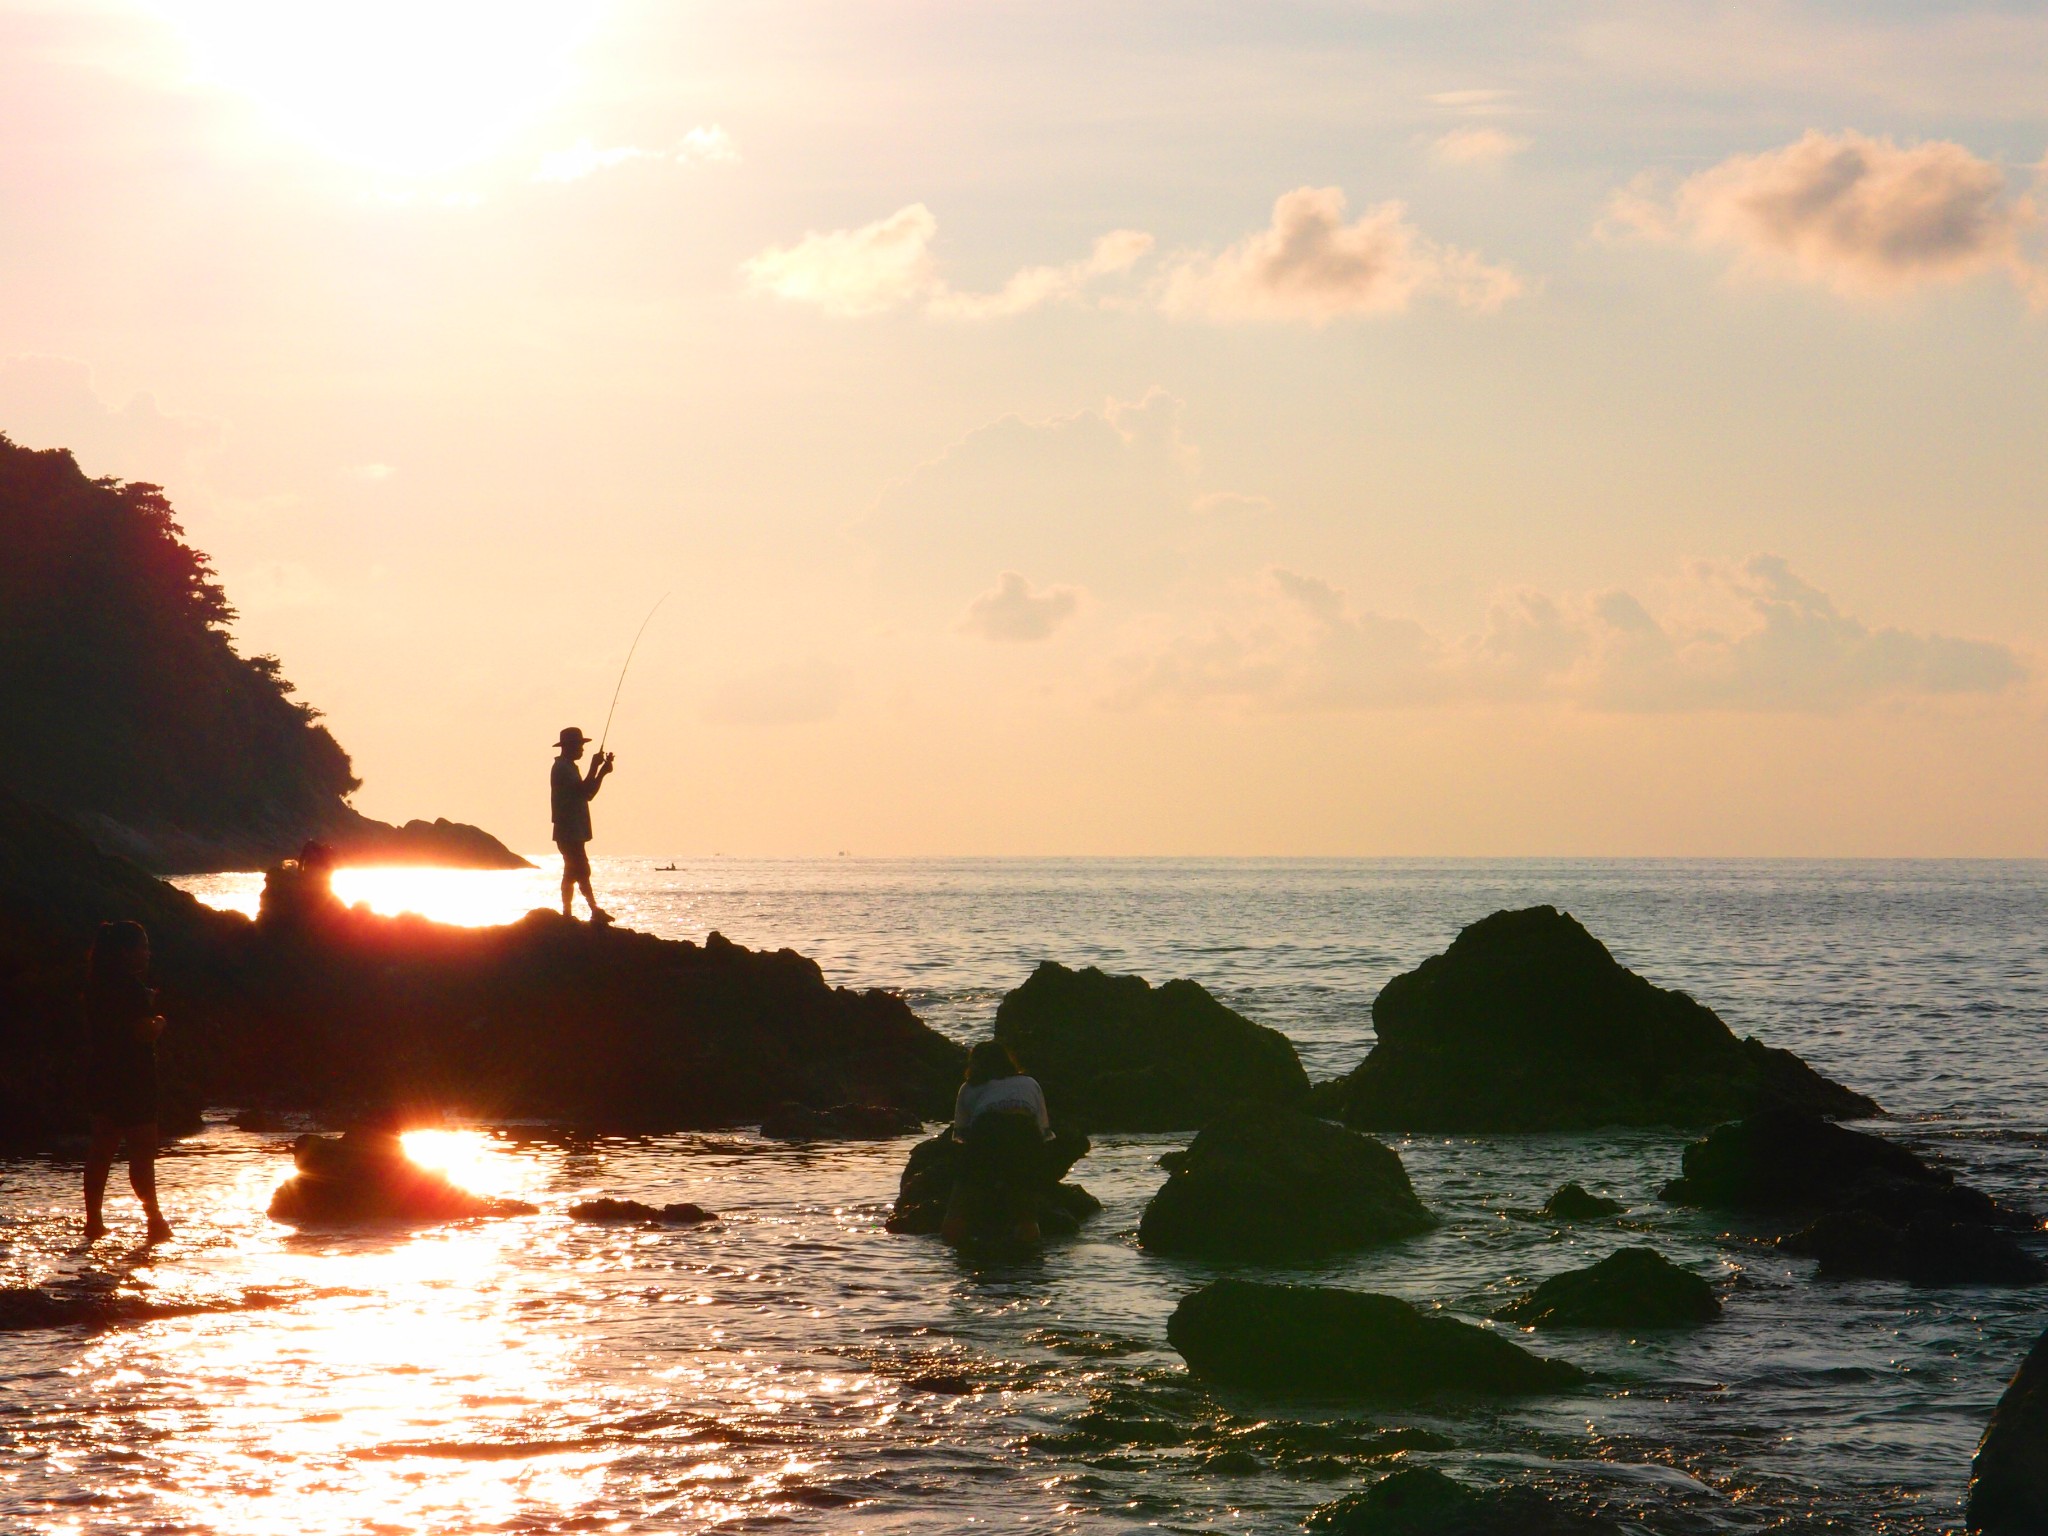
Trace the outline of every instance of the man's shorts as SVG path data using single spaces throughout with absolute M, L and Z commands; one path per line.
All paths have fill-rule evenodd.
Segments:
M 592 875 L 587 850 L 587 845 L 581 842 L 558 842 L 557 846 L 564 860 L 564 878 L 579 881 L 588 881 Z

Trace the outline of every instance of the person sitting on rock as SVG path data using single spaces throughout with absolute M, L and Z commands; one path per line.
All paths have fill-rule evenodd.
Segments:
M 952 1137 L 961 1144 L 961 1175 L 956 1181 L 940 1235 L 955 1246 L 972 1234 L 995 1232 L 1022 1243 L 1035 1243 L 1041 1238 L 1034 1203 L 1044 1176 L 1044 1146 L 1053 1137 L 1043 1090 L 1035 1078 L 1023 1073 L 1006 1045 L 992 1038 L 973 1047 L 957 1098 Z
M 595 923 L 610 923 L 611 917 L 594 901 L 587 845 L 593 834 L 588 802 L 596 796 L 614 764 L 614 754 L 599 752 L 586 776 L 575 767 L 582 758 L 588 739 L 577 727 L 567 727 L 558 736 L 559 754 L 551 769 L 551 800 L 553 839 L 563 857 L 561 896 L 564 917 L 571 916 L 574 892 L 580 888 Z
M 130 1185 L 145 1209 L 149 1242 L 166 1240 L 172 1232 L 158 1205 L 154 1176 L 154 1160 L 158 1138 L 158 1093 L 156 1043 L 165 1023 L 155 1012 L 155 991 L 147 985 L 150 960 L 149 936 L 140 924 L 126 921 L 101 924 L 91 952 L 86 996 L 87 1106 L 90 1113 L 90 1136 L 84 1170 L 85 1242 L 90 1244 L 108 1231 L 102 1216 L 104 1192 L 114 1159 L 126 1139 Z

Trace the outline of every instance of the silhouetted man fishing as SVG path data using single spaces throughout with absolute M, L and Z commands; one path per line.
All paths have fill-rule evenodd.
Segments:
M 615 755 L 600 749 L 587 774 L 578 771 L 577 763 L 583 758 L 588 739 L 577 727 L 564 728 L 558 737 L 559 754 L 551 768 L 551 796 L 553 839 L 563 857 L 562 904 L 565 917 L 572 915 L 573 893 L 579 888 L 589 906 L 593 923 L 610 923 L 610 915 L 599 907 L 593 894 L 587 844 L 593 835 L 589 804 L 613 768 Z

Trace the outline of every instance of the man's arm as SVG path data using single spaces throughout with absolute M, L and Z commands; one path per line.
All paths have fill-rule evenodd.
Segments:
M 611 773 L 614 759 L 609 753 L 601 755 L 593 761 L 589 774 L 583 781 L 584 794 L 586 801 L 594 799 L 599 791 L 605 778 Z

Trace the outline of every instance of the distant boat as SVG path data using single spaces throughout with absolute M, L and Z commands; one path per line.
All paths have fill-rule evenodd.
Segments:
M 677 872 L 678 866 L 672 862 L 669 864 L 655 867 L 656 872 Z

